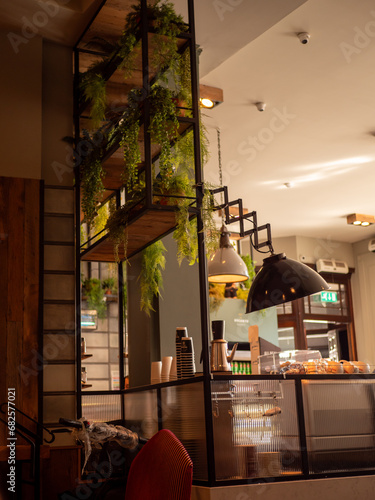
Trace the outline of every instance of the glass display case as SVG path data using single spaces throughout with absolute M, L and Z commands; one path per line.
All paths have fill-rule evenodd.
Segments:
M 244 376 L 229 374 L 225 375 L 214 375 L 207 390 L 202 376 L 190 380 L 173 382 L 125 391 L 125 424 L 131 427 L 134 422 L 132 406 L 135 400 L 137 408 L 141 408 L 143 398 L 149 399 L 152 391 L 153 405 L 153 433 L 159 428 L 169 428 L 180 439 L 193 459 L 195 485 L 218 486 L 264 481 L 308 479 L 341 475 L 357 474 L 364 471 L 368 474 L 375 470 L 375 374 L 348 374 Z M 140 412 L 137 430 L 150 437 L 150 425 L 143 429 Z M 209 399 L 212 418 L 209 422 L 204 414 L 207 394 Z M 214 481 L 209 481 L 209 470 L 214 473 Z M 209 444 L 212 430 L 212 445 Z M 151 407 L 145 399 L 146 406 Z

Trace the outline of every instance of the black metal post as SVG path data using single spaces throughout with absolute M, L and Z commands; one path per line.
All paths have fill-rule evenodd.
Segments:
M 149 62 L 148 53 L 149 48 L 148 39 L 148 28 L 147 5 L 147 0 L 141 0 L 141 32 L 142 54 L 143 96 L 143 125 L 144 129 L 143 133 L 144 137 L 144 151 L 146 195 L 146 206 L 149 207 L 152 203 L 152 192 L 153 188 L 152 183 L 152 164 L 151 141 L 149 130 L 150 122 L 150 104 L 149 100 L 150 90 Z
M 309 476 L 309 469 L 307 448 L 306 433 L 305 423 L 303 402 L 302 383 L 301 379 L 296 379 L 295 382 L 296 406 L 297 411 L 299 434 L 299 438 L 301 454 L 302 467 L 302 471 L 305 476 Z
M 39 208 L 40 212 L 39 219 L 39 285 L 39 303 L 38 326 L 38 353 L 43 353 L 44 338 L 43 327 L 44 329 L 43 312 L 44 288 L 44 181 L 41 181 L 40 186 L 40 197 Z M 44 370 L 40 370 L 38 373 L 38 424 L 36 434 L 37 434 L 35 454 L 36 452 L 35 463 L 35 474 L 34 478 L 35 482 L 34 492 L 34 496 L 36 500 L 40 498 L 41 487 L 40 483 L 41 479 L 40 454 L 40 445 L 43 439 L 43 378 Z M 44 367 L 44 358 L 43 360 L 43 369 Z
M 197 218 L 198 254 L 199 264 L 199 280 L 202 348 L 203 368 L 204 379 L 203 383 L 204 387 L 204 397 L 206 428 L 206 440 L 208 475 L 208 484 L 213 486 L 215 479 L 214 444 L 212 417 L 211 394 L 211 386 L 209 356 L 209 336 L 210 332 L 209 323 L 208 288 L 205 242 L 203 227 L 203 222 L 201 214 L 203 193 L 203 176 L 201 158 L 200 141 L 199 96 L 198 59 L 195 38 L 194 1 L 188 0 L 188 9 L 190 32 L 191 36 L 190 45 L 191 81 L 193 115 L 194 119 L 193 126 L 194 141 L 195 171 L 197 206 L 198 213 Z
M 75 248 L 75 267 L 76 295 L 75 299 L 76 337 L 76 390 L 77 418 L 81 418 L 82 414 L 82 402 L 81 379 L 81 277 L 80 244 L 80 182 L 80 170 L 76 159 L 75 172 Z M 74 118 L 74 136 L 75 148 L 77 148 L 80 138 L 79 96 L 79 52 L 76 48 L 74 51 L 74 91 L 73 102 L 74 110 L 73 114 Z
M 163 421 L 162 408 L 162 404 L 161 389 L 159 386 L 157 389 L 157 410 L 158 426 L 158 430 L 164 429 L 163 428 Z
M 118 319 L 119 341 L 119 387 L 121 391 L 125 388 L 124 354 L 124 302 L 123 304 L 124 293 L 123 289 L 124 283 L 123 262 L 119 262 L 117 266 L 118 272 Z M 121 395 L 121 419 L 125 421 L 125 408 L 124 395 L 122 391 Z M 119 208 L 121 205 L 121 193 L 118 189 L 116 192 L 116 208 Z

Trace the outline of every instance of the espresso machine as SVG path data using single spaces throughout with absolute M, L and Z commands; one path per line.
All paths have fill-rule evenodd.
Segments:
M 238 342 L 234 345 L 230 355 L 228 357 L 228 345 L 226 340 L 224 340 L 225 328 L 225 320 L 213 320 L 212 323 L 212 331 L 213 339 L 211 342 L 211 355 L 210 360 L 211 372 L 231 372 L 231 366 L 230 364 L 233 359 L 235 353 L 238 345 Z

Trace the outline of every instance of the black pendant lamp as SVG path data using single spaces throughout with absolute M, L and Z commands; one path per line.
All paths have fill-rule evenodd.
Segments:
M 215 253 L 208 262 L 208 281 L 212 283 L 218 283 L 222 284 L 227 283 L 243 282 L 249 279 L 248 269 L 244 261 L 236 251 L 230 241 L 229 237 L 231 233 L 227 229 L 224 224 L 221 228 L 220 243 L 219 249 Z
M 306 265 L 295 260 L 286 258 L 284 253 L 273 254 L 263 260 L 263 265 L 257 274 L 251 286 L 247 300 L 246 313 L 249 313 L 294 300 L 329 289 L 329 286 L 323 278 L 315 271 Z

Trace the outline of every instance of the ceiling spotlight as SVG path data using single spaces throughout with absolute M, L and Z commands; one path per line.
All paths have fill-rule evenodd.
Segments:
M 354 213 L 347 216 L 347 223 L 352 225 L 361 226 L 365 226 L 365 227 L 375 223 L 375 217 L 371 215 L 357 214 Z
M 199 89 L 199 93 L 200 97 L 199 101 L 201 106 L 207 109 L 211 109 L 222 103 L 224 100 L 223 94 L 223 90 L 219 88 L 208 86 L 209 85 L 200 84 Z
M 307 44 L 310 40 L 310 34 L 306 32 L 301 32 L 297 34 L 297 35 L 299 39 L 302 44 Z
M 214 101 L 208 98 L 200 98 L 200 103 L 202 107 L 210 109 L 214 107 L 215 105 Z

